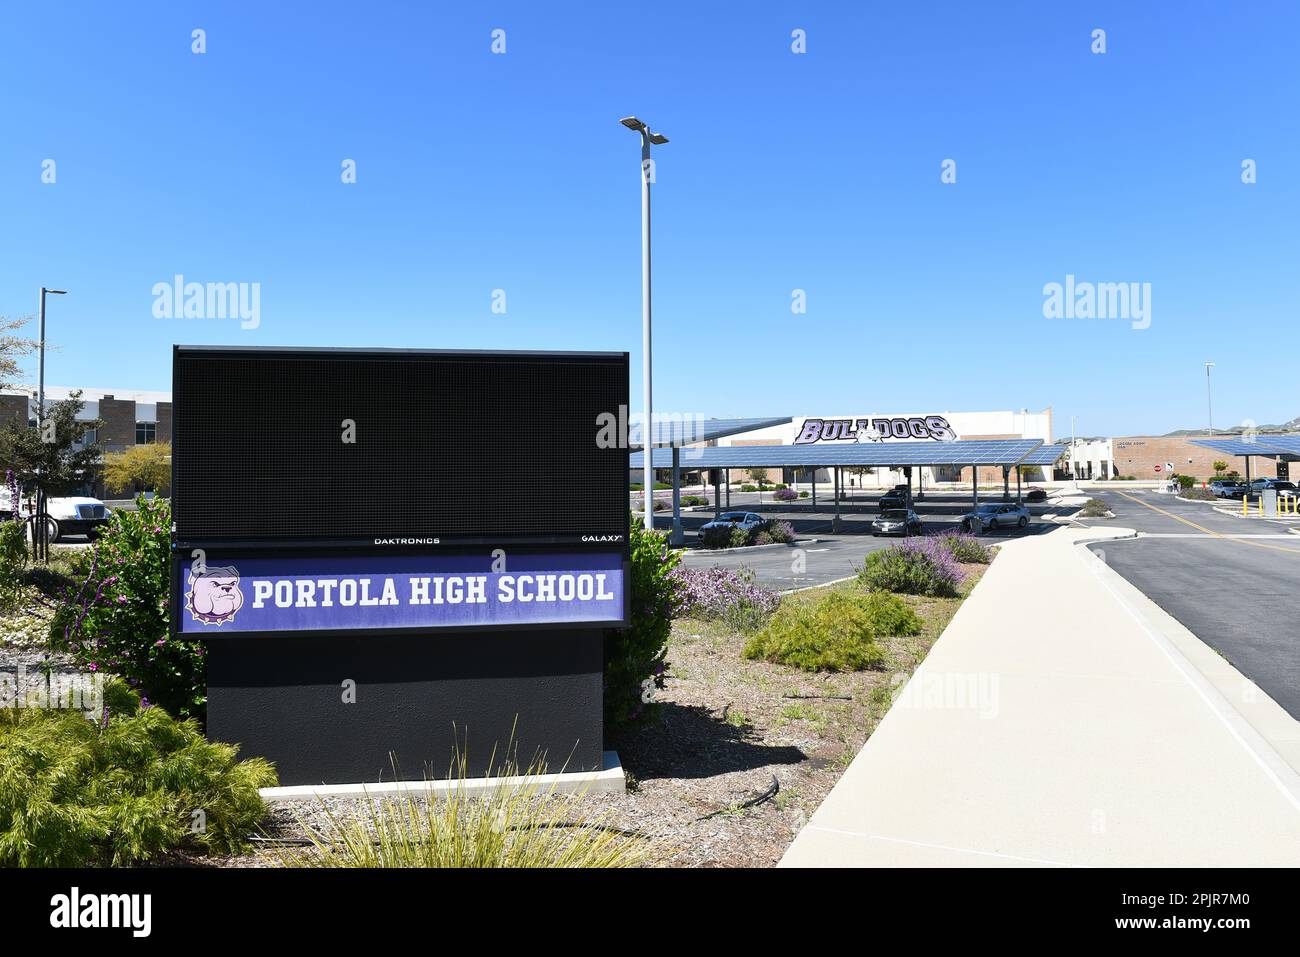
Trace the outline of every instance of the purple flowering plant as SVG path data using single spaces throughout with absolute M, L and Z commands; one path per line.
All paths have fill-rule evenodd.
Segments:
M 169 636 L 170 553 L 170 503 L 162 498 L 137 499 L 137 511 L 116 510 L 91 550 L 73 558 L 76 583 L 67 589 L 51 623 L 50 646 L 72 655 L 83 666 L 120 675 L 146 695 L 148 700 L 178 718 L 204 717 L 206 698 L 206 671 L 202 643 Z

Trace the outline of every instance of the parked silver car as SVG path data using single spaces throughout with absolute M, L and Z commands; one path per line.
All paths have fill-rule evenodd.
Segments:
M 701 538 L 706 530 L 722 527 L 729 528 L 738 528 L 749 531 L 763 523 L 762 517 L 755 513 L 745 512 L 723 512 L 719 518 L 709 522 L 700 527 L 699 532 Z
M 977 509 L 963 515 L 961 521 L 962 528 L 970 532 L 978 523 L 985 531 L 1013 525 L 1023 528 L 1030 522 L 1030 514 L 1024 506 L 1016 503 L 990 503 L 980 505 Z

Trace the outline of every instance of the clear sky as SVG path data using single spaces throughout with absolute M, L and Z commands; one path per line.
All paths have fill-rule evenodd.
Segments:
M 616 121 L 634 112 L 672 138 L 658 152 L 654 197 L 656 409 L 709 415 L 858 414 L 1054 407 L 1060 433 L 1077 414 L 1080 435 L 1159 432 L 1206 423 L 1205 360 L 1214 360 L 1214 424 L 1270 423 L 1300 415 L 1293 368 L 1300 339 L 1300 14 L 1296 2 L 617 4 L 40 2 L 0 10 L 0 316 L 34 314 L 39 285 L 70 290 L 49 304 L 50 384 L 168 390 L 171 343 L 628 350 L 633 356 L 633 408 L 641 404 L 639 142 Z M 179 274 L 188 281 L 260 283 L 260 325 L 244 330 L 235 319 L 156 319 L 154 286 Z M 1150 320 L 1044 318 L 1044 284 L 1075 281 L 1151 283 Z M 940 182 L 943 160 L 956 160 L 956 183 Z M 193 29 L 206 30 L 206 53 L 192 53 Z M 793 30 L 806 30 L 806 54 L 791 51 Z M 1242 183 L 1244 159 L 1256 161 L 1257 183 Z M 340 181 L 345 159 L 356 161 L 356 184 Z M 493 29 L 505 30 L 505 54 L 491 52 Z M 1106 53 L 1093 53 L 1092 30 L 1105 29 Z M 791 313 L 794 290 L 805 291 L 807 313 Z M 504 290 L 506 314 L 493 313 L 493 290 Z

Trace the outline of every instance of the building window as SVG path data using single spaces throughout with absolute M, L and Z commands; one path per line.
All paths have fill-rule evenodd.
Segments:
M 97 441 L 97 429 L 93 428 L 87 430 L 82 434 L 81 443 L 84 446 L 94 445 Z
M 156 423 L 152 422 L 136 422 L 136 444 L 150 444 L 156 442 Z

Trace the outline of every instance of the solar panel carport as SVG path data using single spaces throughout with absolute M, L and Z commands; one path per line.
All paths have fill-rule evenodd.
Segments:
M 835 528 L 839 525 L 840 470 L 845 467 L 901 467 L 946 465 L 972 468 L 973 503 L 978 506 L 977 465 L 1003 466 L 1005 477 L 1012 468 L 1025 463 L 1025 458 L 1043 445 L 1039 439 L 1008 439 L 1004 440 L 970 440 L 915 442 L 881 442 L 771 446 L 738 446 L 653 449 L 652 461 L 653 469 L 671 469 L 673 490 L 673 543 L 681 544 L 679 493 L 681 468 L 719 470 L 737 468 L 833 468 L 835 477 Z M 645 468 L 642 452 L 631 455 L 630 467 L 633 473 Z M 715 511 L 722 510 L 718 484 L 715 480 Z M 647 507 L 652 509 L 653 492 L 647 488 Z
M 1300 462 L 1300 435 L 1272 435 L 1264 434 L 1218 439 L 1191 439 L 1190 443 L 1229 455 L 1245 458 L 1246 470 L 1245 480 L 1248 484 L 1251 480 L 1250 459 L 1256 456 Z

